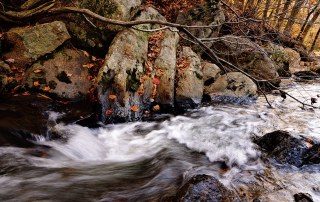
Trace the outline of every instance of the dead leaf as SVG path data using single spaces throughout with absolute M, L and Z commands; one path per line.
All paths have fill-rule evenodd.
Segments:
M 22 95 L 26 96 L 30 96 L 30 92 L 29 91 L 25 91 Z
M 138 112 L 139 110 L 139 108 L 138 107 L 134 105 L 134 106 L 131 107 L 131 110 L 135 112 Z
M 155 105 L 153 108 L 154 111 L 159 111 L 160 110 L 160 106 L 159 105 Z
M 112 94 L 107 97 L 112 100 L 113 100 L 117 98 L 117 96 L 116 95 L 112 95 Z
M 11 64 L 15 63 L 15 59 L 11 58 L 7 59 L 4 61 L 8 63 Z
M 41 86 L 40 85 L 39 81 L 34 81 L 33 84 L 35 87 Z
M 89 69 L 93 67 L 95 65 L 91 63 L 87 64 L 85 64 L 81 65 L 85 68 L 88 68 Z
M 39 69 L 32 71 L 35 73 L 39 73 L 43 71 L 44 70 Z
M 154 78 L 153 81 L 154 84 L 159 85 L 161 83 L 160 79 L 156 78 Z
M 106 112 L 106 116 L 111 116 L 113 112 L 113 110 L 111 109 L 107 110 L 106 110 L 105 114 Z

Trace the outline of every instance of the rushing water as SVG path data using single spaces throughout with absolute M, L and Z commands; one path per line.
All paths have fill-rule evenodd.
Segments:
M 320 201 L 320 168 L 316 166 L 307 166 L 300 168 L 290 167 L 267 163 L 260 158 L 261 154 L 256 145 L 252 142 L 252 138 L 279 129 L 290 131 L 294 135 L 306 136 L 320 141 L 319 109 L 302 108 L 300 104 L 289 98 L 284 100 L 279 96 L 267 95 L 274 108 L 270 110 L 264 98 L 260 97 L 255 105 L 215 105 L 193 110 L 183 115 L 169 117 L 163 121 L 129 123 L 103 126 L 92 129 L 74 124 L 55 123 L 58 117 L 64 115 L 54 112 L 49 112 L 48 131 L 33 132 L 30 138 L 37 145 L 27 148 L 12 146 L 0 147 L 0 201 L 134 201 L 164 201 L 174 194 L 184 181 L 193 175 L 203 173 L 215 176 L 228 187 L 237 191 L 240 195 L 245 194 L 250 199 L 258 198 L 262 201 L 292 201 L 295 193 L 306 192 L 312 195 L 314 201 Z M 301 84 L 291 83 L 285 88 L 288 92 L 303 101 L 310 102 L 310 97 L 316 97 L 320 92 L 320 84 Z M 60 138 L 54 140 L 48 137 L 53 133 L 58 134 Z

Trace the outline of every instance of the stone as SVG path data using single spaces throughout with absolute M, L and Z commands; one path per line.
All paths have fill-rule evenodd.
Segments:
M 210 95 L 214 94 L 214 96 L 220 96 L 241 97 L 253 97 L 257 95 L 257 87 L 256 85 L 250 78 L 243 74 L 239 72 L 230 72 L 221 76 L 213 83 L 209 85 L 204 87 L 204 93 Z
M 177 106 L 182 107 L 192 108 L 200 104 L 202 99 L 203 91 L 203 76 L 200 58 L 190 47 L 182 47 L 182 51 L 178 53 L 178 59 L 181 63 L 185 62 L 186 66 L 182 65 L 181 68 L 179 63 L 177 64 L 176 83 L 175 89 L 176 95 L 175 99 Z
M 5 43 L 12 48 L 8 50 L 4 50 L 3 57 L 5 60 L 9 59 L 13 59 L 15 67 L 25 68 L 32 65 L 36 61 L 41 57 L 47 54 L 51 53 L 64 43 L 64 42 L 70 38 L 70 36 L 64 23 L 59 21 L 55 21 L 53 22 L 36 25 L 32 27 L 24 27 L 14 28 L 5 33 Z
M 173 89 L 175 74 L 176 54 L 175 54 L 178 41 L 178 37 L 176 33 L 169 30 L 164 31 L 164 38 L 161 42 L 161 50 L 158 56 L 155 60 L 154 64 L 158 69 L 153 68 L 151 72 L 146 72 L 146 63 L 148 59 L 148 44 L 151 33 L 130 29 L 119 32 L 114 39 L 105 58 L 105 62 L 99 72 L 98 79 L 99 99 L 102 105 L 103 117 L 104 120 L 129 121 L 139 120 L 145 111 L 149 109 L 153 101 L 158 103 L 173 106 Z M 158 20 L 166 20 L 154 9 L 149 7 L 141 13 L 137 20 L 149 19 Z M 144 29 L 149 29 L 158 28 L 158 25 L 153 26 L 149 25 L 141 25 L 137 28 Z M 155 77 L 157 69 L 163 73 L 160 79 Z M 117 99 L 110 99 L 109 95 L 115 95 Z M 154 92 L 158 94 L 154 97 Z
M 211 48 L 219 57 L 231 63 L 240 68 L 251 75 L 257 79 L 267 80 L 271 80 L 275 84 L 280 83 L 280 79 L 278 79 L 279 76 L 277 72 L 277 68 L 275 62 L 270 59 L 265 51 L 258 45 L 246 38 L 239 37 L 231 35 L 227 35 L 222 37 L 221 37 L 214 42 Z
M 301 139 L 299 139 L 290 135 L 287 131 L 283 131 L 279 130 L 280 131 L 275 131 L 267 134 L 257 139 L 256 142 L 267 154 L 276 160 L 280 163 L 293 165 L 299 167 L 300 167 L 304 164 L 303 159 L 304 155 L 308 148 L 306 142 L 305 142 Z
M 313 200 L 310 194 L 306 193 L 297 193 L 299 194 L 295 194 L 294 197 L 295 202 L 313 202 Z
M 92 84 L 88 77 L 88 71 L 86 67 L 83 67 L 83 65 L 88 63 L 89 59 L 81 50 L 70 49 L 65 48 L 53 54 L 51 59 L 46 59 L 48 60 L 38 62 L 33 65 L 26 72 L 24 77 L 23 82 L 30 87 L 47 93 L 56 94 L 58 97 L 68 99 L 83 99 L 87 94 Z
M 209 62 L 204 61 L 201 63 L 203 70 L 203 78 L 205 89 L 207 85 L 208 86 L 209 86 L 216 81 L 216 80 L 220 75 L 221 71 L 219 67 L 218 66 L 214 64 Z
M 220 7 L 219 3 L 216 1 L 205 1 L 204 3 L 190 9 L 184 12 L 180 12 L 177 17 L 176 23 L 193 26 L 212 26 L 211 28 L 189 29 L 189 30 L 195 37 L 200 38 L 212 38 L 217 37 L 220 31 L 222 25 L 225 21 L 225 16 L 223 11 Z M 192 49 L 198 53 L 203 52 L 199 46 L 191 44 L 186 41 L 184 45 L 192 45 Z M 212 42 L 208 41 L 203 43 L 211 48 Z
M 298 71 L 293 74 L 300 79 L 307 80 L 312 80 L 316 79 L 320 77 L 320 75 L 313 71 L 305 70 L 307 71 Z
M 94 19 L 88 18 L 87 19 L 82 15 L 68 14 L 59 19 L 66 23 L 69 32 L 72 37 L 72 41 L 78 48 L 83 49 L 91 53 L 96 55 L 105 56 L 109 47 L 111 42 L 117 33 L 125 29 L 125 27 L 121 26 L 117 26 L 104 23 Z M 88 9 L 106 18 L 124 21 L 128 21 L 132 20 L 139 10 L 141 4 L 143 0 L 92 0 L 74 0 L 73 4 L 69 4 L 68 5 L 69 1 L 60 2 L 66 6 L 73 6 L 77 5 L 78 7 Z
M 161 43 L 161 48 L 159 56 L 156 59 L 154 64 L 161 69 L 163 74 L 160 79 L 161 83 L 157 87 L 158 92 L 155 100 L 163 106 L 174 107 L 174 89 L 176 69 L 176 62 L 177 58 L 176 57 L 177 47 L 179 39 L 179 35 L 175 32 L 168 31 L 167 29 L 164 33 L 164 38 Z
M 177 194 L 176 201 L 181 202 L 192 202 L 196 201 L 207 202 L 240 202 L 240 200 L 238 196 L 232 191 L 228 189 L 220 182 L 215 178 L 211 176 L 202 174 L 203 175 L 197 175 L 193 177 L 184 185 L 179 189 Z
M 320 164 L 320 144 L 316 144 L 314 145 L 306 151 L 303 157 L 303 164 L 307 165 L 316 164 Z

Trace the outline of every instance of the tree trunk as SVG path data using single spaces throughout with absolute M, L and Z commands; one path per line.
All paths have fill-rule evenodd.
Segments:
M 314 50 L 315 48 L 315 46 L 320 34 L 320 27 L 319 27 L 313 42 L 311 48 L 310 47 L 310 52 Z
M 295 23 L 296 18 L 301 8 L 305 1 L 306 0 L 296 0 L 291 12 L 290 16 L 287 22 L 286 26 L 284 30 L 284 34 L 285 34 L 289 36 L 291 36 L 291 34 L 292 28 Z
M 282 30 L 281 29 L 282 24 L 286 15 L 286 14 L 288 11 L 291 1 L 292 0 L 286 0 L 286 1 L 283 8 L 281 14 L 280 12 L 279 19 L 277 25 L 278 31 Z
M 306 18 L 300 30 L 299 34 L 297 38 L 299 41 L 302 41 L 302 35 L 305 28 L 308 22 L 311 15 L 315 12 L 318 7 L 320 3 L 320 0 L 318 0 L 317 4 L 316 4 L 312 10 L 308 13 Z
M 305 28 L 301 37 L 301 42 L 303 42 L 307 35 L 311 27 L 313 26 L 320 14 L 320 8 L 318 8 L 316 12 L 314 14 L 312 18 L 307 24 Z

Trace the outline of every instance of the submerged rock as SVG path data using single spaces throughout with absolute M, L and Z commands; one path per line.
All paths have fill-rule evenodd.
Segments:
M 54 21 L 54 22 L 37 25 L 30 27 L 24 27 L 14 28 L 5 33 L 5 42 L 10 48 L 9 50 L 5 50 L 3 55 L 4 59 L 9 59 L 14 60 L 14 65 L 17 67 L 24 68 L 30 66 L 33 62 L 37 61 L 40 57 L 53 52 L 57 48 L 70 38 L 70 36 L 64 23 L 59 21 Z
M 295 194 L 294 197 L 295 202 L 313 202 L 313 200 L 310 194 L 306 193 L 297 193 L 299 194 Z
M 318 144 L 313 145 L 313 144 L 308 142 L 308 141 L 301 138 L 297 138 L 290 135 L 288 132 L 279 130 L 280 131 L 275 131 L 267 134 L 257 139 L 256 142 L 267 154 L 276 160 L 280 163 L 293 165 L 299 167 L 305 165 L 316 164 L 320 163 L 320 145 Z
M 320 74 L 319 76 L 316 72 L 310 71 L 297 71 L 299 72 L 295 72 L 294 75 L 300 79 L 307 80 L 313 80 L 320 77 Z
M 231 35 L 220 37 L 220 38 L 214 42 L 211 48 L 214 52 L 216 52 L 218 56 L 226 60 L 240 68 L 251 75 L 257 79 L 264 79 L 271 80 L 275 83 L 279 83 L 280 81 L 278 78 L 277 68 L 273 60 L 272 61 L 261 47 L 248 39 L 235 36 Z
M 89 62 L 89 58 L 85 56 L 83 52 L 79 50 L 71 49 L 62 49 L 62 50 L 53 54 L 52 58 L 45 61 L 36 63 L 30 68 L 26 72 L 23 81 L 27 85 L 32 88 L 49 93 L 53 93 L 62 98 L 71 99 L 79 99 L 84 98 L 92 84 L 88 77 L 88 70 L 82 65 Z
M 192 177 L 185 185 L 180 188 L 177 194 L 177 200 L 175 201 L 184 202 L 193 202 L 197 201 L 206 202 L 233 202 L 240 201 L 239 197 L 232 191 L 228 189 L 214 177 L 206 175 L 199 175 Z
M 199 56 L 188 47 L 183 47 L 181 52 L 178 55 L 178 60 L 176 78 L 176 85 L 175 89 L 176 95 L 175 100 L 178 106 L 184 108 L 192 108 L 196 106 L 201 103 L 203 92 L 203 75 L 202 71 L 201 62 Z
M 213 83 L 209 85 L 204 87 L 204 93 L 207 94 L 217 96 L 241 97 L 253 97 L 257 95 L 257 87 L 256 85 L 250 78 L 243 74 L 239 72 L 230 72 L 221 76 Z

